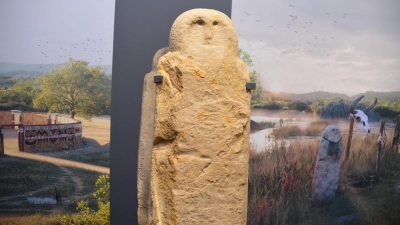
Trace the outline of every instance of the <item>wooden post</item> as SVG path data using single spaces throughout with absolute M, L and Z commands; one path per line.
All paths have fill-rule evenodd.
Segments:
M 11 110 L 11 124 L 14 125 L 15 119 L 15 115 L 13 110 Z M 14 130 L 14 127 L 13 128 Z
M 54 124 L 57 124 L 58 118 L 58 114 L 56 113 L 54 113 Z
M 384 132 L 385 120 L 381 120 L 380 123 L 380 128 L 379 135 L 380 135 L 377 143 L 378 147 L 377 153 L 376 166 L 376 172 L 377 174 L 379 173 L 380 161 L 382 148 L 382 144 L 385 142 L 386 134 L 384 137 Z
M 398 153 L 396 152 L 395 152 L 394 148 L 395 144 L 397 146 L 397 150 L 398 152 L 398 147 L 400 140 L 400 115 L 398 115 L 396 119 L 396 123 L 394 132 L 393 136 L 391 150 L 391 152 L 394 156 L 394 153 Z
M 47 113 L 47 124 L 50 125 L 51 125 L 51 113 Z
M 22 143 L 23 130 L 21 125 L 18 125 L 18 141 L 19 151 L 22 152 L 23 152 Z
M 348 159 L 349 159 L 351 144 L 353 131 L 354 123 L 354 119 L 351 115 L 350 118 L 350 124 L 348 138 L 346 149 L 345 157 L 344 168 L 344 175 L 347 176 Z
M 3 131 L 1 125 L 0 127 L 0 155 L 4 155 L 4 146 Z

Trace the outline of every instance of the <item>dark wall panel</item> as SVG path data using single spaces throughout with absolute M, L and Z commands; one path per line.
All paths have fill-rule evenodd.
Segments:
M 144 76 L 151 70 L 152 59 L 157 50 L 168 46 L 169 31 L 176 17 L 187 10 L 195 8 L 208 8 L 221 11 L 230 17 L 231 13 L 232 0 L 116 0 L 115 15 L 114 42 L 112 78 L 111 137 L 111 224 L 117 225 L 130 224 L 137 224 L 137 163 L 141 108 L 142 89 Z

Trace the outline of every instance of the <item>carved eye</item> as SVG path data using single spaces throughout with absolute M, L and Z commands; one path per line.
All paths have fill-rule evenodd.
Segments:
M 195 21 L 195 24 L 197 24 L 201 26 L 203 26 L 205 23 L 205 21 L 200 19 L 200 20 Z
M 362 121 L 361 120 L 361 119 L 358 115 L 356 118 L 357 123 L 358 122 Z
M 363 122 L 363 126 L 365 126 L 365 122 L 363 120 L 362 124 Z
M 219 22 L 215 21 L 213 23 L 214 26 L 218 25 L 218 23 Z

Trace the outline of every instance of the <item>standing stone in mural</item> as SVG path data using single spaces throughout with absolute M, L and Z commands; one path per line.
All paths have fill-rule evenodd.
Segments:
M 231 20 L 221 12 L 207 9 L 193 9 L 182 14 L 175 20 L 170 33 L 169 51 L 160 57 L 157 64 L 157 74 L 163 75 L 163 82 L 156 85 L 154 131 L 151 151 L 149 142 L 141 138 L 140 145 L 149 145 L 140 152 L 140 160 L 147 158 L 146 154 L 151 153 L 150 197 L 146 206 L 139 210 L 139 220 L 146 224 L 245 224 L 247 208 L 248 153 L 249 143 L 250 91 L 246 89 L 246 84 L 249 80 L 249 72 L 245 63 L 239 59 L 237 35 Z M 145 180 L 148 166 L 139 161 L 139 179 Z M 147 187 L 142 183 L 142 194 Z M 147 202 L 143 197 L 141 202 Z
M 340 129 L 338 126 L 331 125 L 326 128 L 322 136 L 319 147 L 314 174 L 314 178 L 312 184 L 312 194 L 311 203 L 314 205 L 329 203 L 334 199 L 338 184 L 340 170 L 340 166 L 342 150 L 342 141 Z

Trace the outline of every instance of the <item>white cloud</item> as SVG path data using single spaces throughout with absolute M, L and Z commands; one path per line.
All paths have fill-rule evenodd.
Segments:
M 308 92 L 319 90 L 352 94 L 370 90 L 375 91 L 391 91 L 400 89 L 400 46 L 398 39 L 400 32 L 400 28 L 397 24 L 400 19 L 400 14 L 396 12 L 395 8 L 400 6 L 400 2 L 394 1 L 372 2 L 358 1 L 311 1 L 305 2 L 253 0 L 247 1 L 233 0 L 232 18 L 239 34 L 239 47 L 251 54 L 253 61 L 253 69 L 259 72 L 266 88 L 274 81 L 281 82 L 283 91 L 299 93 Z M 386 79 L 392 79 L 389 83 Z

